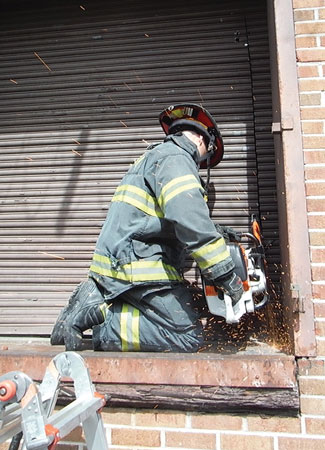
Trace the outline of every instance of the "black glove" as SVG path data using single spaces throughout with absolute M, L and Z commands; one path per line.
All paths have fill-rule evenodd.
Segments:
M 227 226 L 223 226 L 218 224 L 214 224 L 217 231 L 217 232 L 223 236 L 226 242 L 239 242 L 241 241 L 241 237 L 240 233 L 238 233 L 232 228 Z
M 244 291 L 243 288 L 243 284 L 241 279 L 235 272 L 231 272 L 222 277 L 214 280 L 214 284 L 217 289 L 221 290 L 225 293 L 231 297 L 233 306 L 240 300 Z

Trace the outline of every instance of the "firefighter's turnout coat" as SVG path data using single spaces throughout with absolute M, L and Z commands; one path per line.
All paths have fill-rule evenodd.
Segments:
M 145 154 L 132 165 L 115 192 L 104 224 L 97 242 L 89 274 L 104 290 L 107 303 L 112 302 L 118 317 L 115 334 L 124 334 L 124 350 L 141 349 L 141 328 L 137 332 L 142 314 L 149 318 L 147 326 L 156 319 L 148 316 L 148 308 L 152 314 L 153 307 L 149 307 L 143 299 L 147 294 L 153 298 L 168 295 L 172 300 L 173 292 L 182 286 L 185 255 L 190 255 L 197 263 L 204 277 L 213 280 L 232 270 L 234 266 L 223 237 L 219 234 L 211 220 L 198 170 L 198 151 L 194 143 L 182 134 L 168 136 L 163 143 L 149 147 Z M 108 317 L 102 328 L 101 340 L 111 341 L 112 337 L 107 335 L 109 328 L 112 324 L 112 317 Z M 191 328 L 189 321 L 194 319 L 186 313 L 187 321 L 182 331 Z M 131 339 L 127 338 L 128 330 L 122 330 L 122 320 L 125 327 L 130 326 Z M 152 343 L 145 350 L 158 349 Z M 115 298 L 122 299 L 119 307 L 116 306 Z M 178 332 L 182 332 L 181 323 L 176 326 Z M 162 315 L 161 311 L 156 313 L 158 320 Z M 167 322 L 173 322 L 173 318 L 169 317 Z M 125 306 L 124 300 L 132 306 Z M 123 307 L 125 316 L 123 320 Z

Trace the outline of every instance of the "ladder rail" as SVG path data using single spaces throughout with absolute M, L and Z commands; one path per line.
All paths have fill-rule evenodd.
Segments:
M 100 412 L 106 401 L 105 397 L 96 393 L 88 370 L 82 357 L 74 352 L 64 352 L 55 356 L 48 365 L 43 380 L 39 386 L 24 374 L 20 373 L 10 373 L 10 378 L 17 380 L 17 395 L 2 402 L 0 396 L 0 444 L 22 431 L 23 435 L 23 443 L 22 450 L 54 450 L 58 442 L 79 426 L 83 427 L 88 450 L 108 450 L 108 446 L 104 426 Z M 61 381 L 63 377 L 72 379 L 74 384 L 75 400 L 60 410 L 54 411 L 58 396 Z

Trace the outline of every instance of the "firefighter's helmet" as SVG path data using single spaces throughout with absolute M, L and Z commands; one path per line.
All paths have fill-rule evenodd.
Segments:
M 200 162 L 200 168 L 214 167 L 222 160 L 224 151 L 223 141 L 216 122 L 208 111 L 199 105 L 190 103 L 182 104 L 173 105 L 164 110 L 160 115 L 159 118 L 160 123 L 166 135 L 173 134 L 185 130 L 192 130 L 200 134 L 204 137 L 208 151 L 208 157 Z

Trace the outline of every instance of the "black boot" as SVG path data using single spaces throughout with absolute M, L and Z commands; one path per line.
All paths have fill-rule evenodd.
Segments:
M 67 351 L 75 351 L 82 350 L 82 339 L 83 337 L 82 332 L 91 328 L 104 322 L 107 314 L 108 306 L 105 302 L 98 303 L 98 297 L 91 294 L 79 304 L 79 309 L 70 314 L 65 323 L 64 330 L 64 342 Z
M 63 335 L 65 322 L 70 313 L 72 312 L 79 297 L 79 296 L 88 296 L 90 291 L 93 289 L 93 285 L 94 281 L 91 279 L 83 282 L 79 284 L 72 294 L 67 305 L 61 311 L 53 328 L 51 335 L 50 341 L 51 345 L 64 345 L 64 337 Z
M 88 280 L 81 283 L 73 293 L 69 300 L 68 304 L 61 312 L 57 320 L 52 332 L 50 341 L 52 345 L 66 345 L 67 350 L 74 348 L 76 350 L 81 348 L 82 332 L 105 320 L 106 308 L 106 303 L 98 285 L 91 277 Z M 74 336 L 78 335 L 78 338 L 72 339 L 69 335 Z M 75 339 L 79 344 L 73 344 Z

